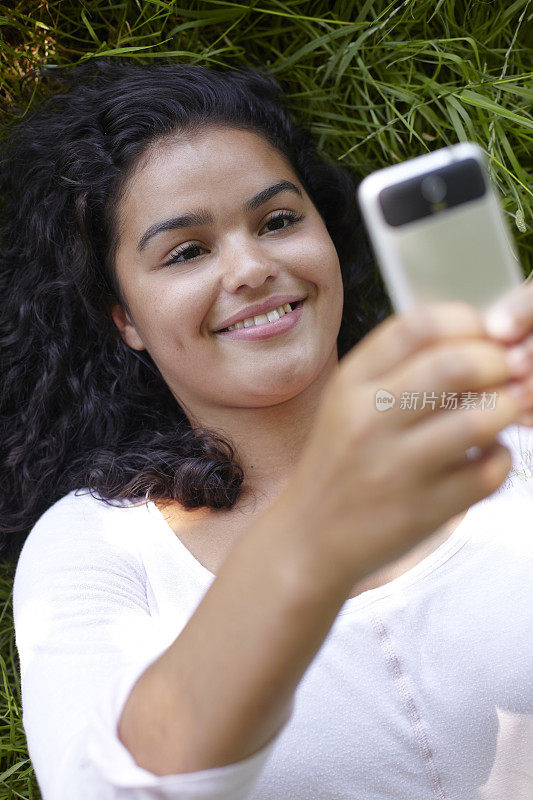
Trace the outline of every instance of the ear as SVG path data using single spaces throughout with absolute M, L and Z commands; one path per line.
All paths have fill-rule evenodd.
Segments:
M 114 322 L 117 327 L 124 342 L 132 348 L 136 350 L 144 350 L 145 346 L 128 314 L 121 305 L 117 303 L 113 303 L 110 307 L 111 314 Z

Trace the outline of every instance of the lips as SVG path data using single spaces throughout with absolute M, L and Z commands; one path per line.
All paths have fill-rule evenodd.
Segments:
M 222 339 L 240 342 L 261 342 L 277 338 L 292 331 L 299 324 L 302 317 L 305 301 L 299 301 L 294 304 L 294 310 L 287 312 L 277 320 L 272 322 L 267 322 L 257 325 L 253 324 L 247 327 L 233 327 L 229 330 L 218 332 L 216 335 Z
M 270 298 L 262 303 L 249 306 L 223 321 L 215 332 L 218 333 L 238 322 L 244 321 L 245 319 L 260 315 L 265 314 L 275 309 L 288 303 L 291 304 L 306 298 L 300 295 L 277 295 Z

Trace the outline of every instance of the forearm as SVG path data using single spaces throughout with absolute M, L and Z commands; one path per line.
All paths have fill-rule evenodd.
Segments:
M 304 544 L 304 524 L 285 494 L 273 503 L 237 542 L 190 620 L 173 644 L 141 677 L 130 694 L 119 725 L 119 736 L 139 765 L 159 775 L 197 771 L 240 761 L 261 749 L 277 732 L 289 714 L 295 689 L 326 636 L 351 585 L 345 578 L 333 576 Z

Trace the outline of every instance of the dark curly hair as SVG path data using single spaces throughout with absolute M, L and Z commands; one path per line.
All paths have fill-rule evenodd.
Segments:
M 123 302 L 114 269 L 118 225 L 115 215 L 124 186 L 149 146 L 161 137 L 177 131 L 194 132 L 208 122 L 258 132 L 288 160 L 323 219 L 339 256 L 344 288 L 343 316 L 337 342 L 339 359 L 393 309 L 372 260 L 356 202 L 358 175 L 317 153 L 308 130 L 292 121 L 280 85 L 269 75 L 251 68 L 218 70 L 166 61 L 151 65 L 101 58 L 63 70 L 40 69 L 46 96 L 25 119 L 15 120 L 0 146 L 0 334 L 2 383 L 0 401 L 1 456 L 0 552 L 16 558 L 31 527 L 50 505 L 72 490 L 86 487 L 106 501 L 175 499 L 186 508 L 232 508 L 238 499 L 244 475 L 230 443 L 211 430 L 193 428 L 146 351 L 133 351 L 123 341 L 108 311 L 111 300 Z

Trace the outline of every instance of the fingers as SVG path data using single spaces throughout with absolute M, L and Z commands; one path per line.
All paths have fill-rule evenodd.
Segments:
M 506 343 L 511 343 L 521 340 L 533 328 L 533 282 L 526 280 L 517 287 L 514 287 L 482 314 L 483 324 L 489 336 L 496 338 Z
M 505 347 L 486 340 L 473 340 L 469 342 L 446 343 L 421 352 L 382 378 L 383 383 L 374 384 L 377 390 L 384 390 L 394 394 L 395 401 L 391 408 L 382 413 L 380 423 L 387 427 L 392 425 L 409 426 L 428 416 L 444 410 L 460 410 L 459 403 L 461 393 L 471 393 L 469 412 L 477 407 L 476 395 L 485 393 L 484 406 L 489 407 L 499 400 L 502 391 L 512 391 L 510 383 L 513 375 L 505 356 Z M 516 406 L 515 412 L 526 408 Z
M 517 371 L 520 370 L 522 375 L 526 376 L 533 373 L 533 335 L 529 335 L 519 344 L 507 348 L 507 356 L 514 365 Z
M 512 467 L 512 459 L 508 450 L 497 441 L 491 446 L 486 448 L 481 458 L 475 461 L 470 461 L 466 458 L 449 469 L 447 473 L 433 476 L 433 480 L 428 476 L 429 484 L 427 490 L 428 505 L 433 505 L 437 508 L 446 507 L 451 509 L 451 516 L 464 510 L 488 496 L 498 489 L 506 479 Z
M 370 380 L 375 380 L 418 352 L 439 341 L 450 339 L 487 338 L 487 333 L 484 327 L 481 313 L 467 302 L 431 302 L 420 306 L 404 314 L 393 314 L 371 331 L 341 362 L 347 364 L 353 379 L 357 383 Z
M 504 391 L 498 397 L 497 403 L 493 409 L 457 409 L 430 415 L 417 424 L 406 429 L 404 433 L 403 446 L 409 451 L 407 462 L 424 475 L 430 481 L 441 479 L 444 472 L 451 471 L 459 467 L 478 463 L 467 458 L 465 451 L 472 446 L 483 450 L 494 447 L 497 443 L 496 436 L 517 417 L 517 400 L 508 392 Z

